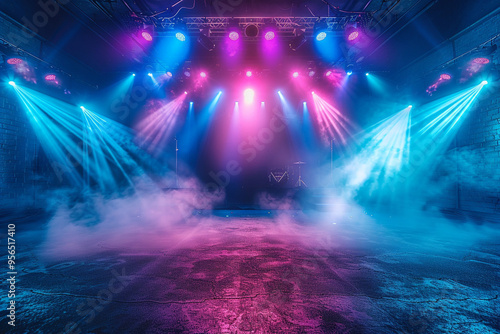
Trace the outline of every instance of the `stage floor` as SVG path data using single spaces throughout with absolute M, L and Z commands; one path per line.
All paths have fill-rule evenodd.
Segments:
M 361 216 L 348 213 L 305 213 L 297 211 L 219 211 L 209 214 L 200 212 L 199 219 L 172 228 L 172 236 L 158 236 L 154 229 L 144 225 L 146 235 L 127 240 L 128 245 L 117 243 L 121 231 L 99 238 L 85 239 L 86 249 L 73 254 L 56 243 L 74 242 L 74 235 L 51 237 L 48 223 L 18 223 L 17 246 L 18 253 L 17 314 L 15 333 L 409 333 L 499 333 L 500 252 L 499 233 L 493 228 L 465 223 L 443 222 L 442 218 L 430 218 L 420 224 L 400 218 L 366 213 Z M 9 332 L 5 307 L 1 307 L 1 333 Z M 75 233 L 95 232 L 95 226 Z M 7 303 L 6 294 L 2 294 L 2 302 Z

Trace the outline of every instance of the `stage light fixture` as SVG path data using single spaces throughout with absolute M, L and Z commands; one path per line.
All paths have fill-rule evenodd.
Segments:
M 24 61 L 23 59 L 15 57 L 7 59 L 7 63 L 11 65 L 17 65 L 23 63 Z
M 245 88 L 244 95 L 244 102 L 248 104 L 253 102 L 255 94 L 254 90 L 250 88 L 246 89 Z
M 259 29 L 257 25 L 253 24 L 250 24 L 245 27 L 245 35 L 248 37 L 257 37 L 259 32 Z
M 201 71 L 203 72 L 200 73 L 200 77 L 204 78 L 208 77 L 207 76 L 206 72 Z
M 153 40 L 152 34 L 148 31 L 147 30 L 143 30 L 141 33 L 142 38 L 147 41 L 150 42 Z
M 289 46 L 291 50 L 296 51 L 303 45 L 306 43 L 307 39 L 305 35 L 305 28 L 295 29 L 295 34 L 296 36 L 290 41 Z
M 133 74 L 131 75 L 135 77 L 137 75 L 135 73 L 131 73 Z
M 229 32 L 229 39 L 234 41 L 238 40 L 240 36 L 238 31 L 233 30 Z
M 16 86 L 16 83 L 13 81 L 9 81 L 8 84 L 12 86 Z
M 327 23 L 325 22 L 317 22 L 314 27 L 313 31 L 314 31 L 313 35 L 314 35 L 316 40 L 319 41 L 324 41 L 327 36 L 327 28 L 328 30 Z
M 80 108 L 83 112 L 85 109 L 85 107 L 84 106 L 80 106 Z
M 314 76 L 316 72 L 314 70 L 310 70 L 308 73 L 309 77 L 313 77 Z
M 186 70 L 185 72 L 184 70 L 184 74 L 186 77 L 190 77 L 191 75 L 190 71 Z
M 198 43 L 203 46 L 203 47 L 209 51 L 213 51 L 215 48 L 215 44 L 211 38 L 209 37 L 210 33 L 210 31 L 206 29 L 205 30 L 201 30 L 198 39 Z
M 265 34 L 265 39 L 269 41 L 274 39 L 275 38 L 275 34 L 274 31 L 267 31 Z
M 186 41 L 186 35 L 182 32 L 176 32 L 175 36 L 177 40 L 178 40 L 182 42 Z
M 313 95 L 315 95 L 315 92 L 313 91 L 310 93 Z
M 488 83 L 488 81 L 484 80 L 486 81 L 482 81 L 481 84 L 483 85 L 487 85 Z
M 148 73 L 148 76 L 153 77 L 153 74 L 152 73 Z
M 354 31 L 352 32 L 348 35 L 348 39 L 349 41 L 353 41 L 357 39 L 359 37 L 359 33 L 358 31 Z
M 474 59 L 473 58 L 473 63 L 483 65 L 489 64 L 490 62 L 491 61 L 487 58 L 483 57 L 479 57 Z
M 365 75 L 368 76 L 371 74 L 368 72 L 366 72 Z
M 451 75 L 446 73 L 444 73 L 440 75 L 440 79 L 443 80 L 449 80 L 451 79 Z
M 173 75 L 170 71 L 167 71 L 166 73 L 167 77 L 171 78 Z
M 247 77 L 251 77 L 252 75 L 252 71 L 247 71 L 246 74 Z
M 46 75 L 45 75 L 44 79 L 47 81 L 56 81 L 56 75 L 54 74 L 48 74 Z
M 292 76 L 294 77 L 292 78 L 298 78 L 299 77 L 299 73 L 297 72 L 293 72 Z
M 350 76 L 354 73 L 352 71 L 348 71 L 346 74 L 349 76 Z
M 332 75 L 332 71 L 330 70 L 329 70 L 324 74 L 328 77 Z
M 187 95 L 188 94 L 187 91 L 183 91 L 185 92 L 183 93 Z

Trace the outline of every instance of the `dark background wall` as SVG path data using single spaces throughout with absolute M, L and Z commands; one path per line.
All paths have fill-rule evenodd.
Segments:
M 456 139 L 452 144 L 448 153 L 448 157 L 453 157 L 454 168 L 457 174 L 454 184 L 450 184 L 440 198 L 441 205 L 446 208 L 487 213 L 500 213 L 500 85 L 498 81 L 491 83 L 484 88 L 458 132 Z M 423 82 L 430 83 L 450 67 L 444 68 L 440 66 L 462 55 L 456 62 L 458 64 L 470 58 L 474 53 L 466 54 L 481 45 L 495 38 L 500 34 L 500 16 L 497 12 L 492 13 L 442 44 L 402 70 L 400 76 L 407 79 L 407 86 L 419 85 Z M 500 62 L 499 51 L 490 56 L 491 63 L 488 70 L 484 74 L 484 79 L 494 79 L 489 74 L 494 72 Z M 480 74 L 476 81 L 482 79 Z M 446 173 L 450 172 L 448 165 Z

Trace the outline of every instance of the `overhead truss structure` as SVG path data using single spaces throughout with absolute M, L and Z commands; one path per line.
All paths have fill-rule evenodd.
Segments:
M 366 20 L 366 15 L 354 14 L 349 15 L 334 17 L 236 17 L 232 18 L 226 17 L 185 17 L 181 19 L 162 18 L 158 18 L 158 34 L 171 34 L 175 28 L 181 25 L 185 27 L 190 35 L 195 36 L 199 34 L 201 30 L 209 32 L 209 36 L 215 40 L 225 38 L 228 27 L 237 24 L 243 32 L 248 25 L 254 25 L 261 31 L 264 26 L 269 25 L 274 26 L 279 37 L 293 37 L 300 33 L 305 33 L 307 37 L 312 36 L 315 24 L 326 24 L 329 30 L 336 31 L 343 31 L 347 25 Z

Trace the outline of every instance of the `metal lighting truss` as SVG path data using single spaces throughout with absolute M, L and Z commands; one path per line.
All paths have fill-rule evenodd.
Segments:
M 197 36 L 201 30 L 209 30 L 211 39 L 218 40 L 223 39 L 226 35 L 227 28 L 236 24 L 243 32 L 248 25 L 254 25 L 258 27 L 260 32 L 265 25 L 270 25 L 275 26 L 279 37 L 287 38 L 296 37 L 298 29 L 305 32 L 306 37 L 310 37 L 313 33 L 314 26 L 318 23 L 326 23 L 329 30 L 336 31 L 340 31 L 344 29 L 347 24 L 360 21 L 360 14 L 348 14 L 350 15 L 331 17 L 236 17 L 232 18 L 226 17 L 185 17 L 181 19 L 173 18 L 158 18 L 158 26 L 162 28 L 157 30 L 158 35 L 169 35 L 173 34 L 175 28 L 179 23 L 183 23 L 187 29 L 188 35 Z M 246 40 L 251 40 L 259 37 L 252 38 L 243 36 Z

